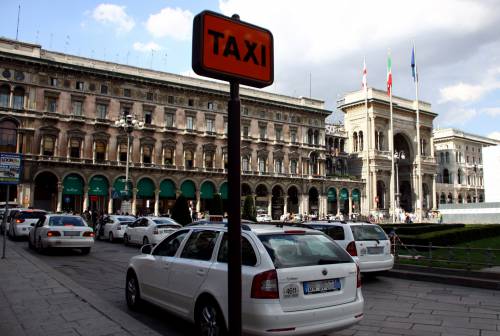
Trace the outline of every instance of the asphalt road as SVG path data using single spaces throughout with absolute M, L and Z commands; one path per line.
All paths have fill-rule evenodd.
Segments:
M 372 278 L 363 277 L 363 294 L 365 298 L 365 316 L 362 322 L 349 329 L 337 332 L 332 335 L 378 336 L 387 335 L 408 335 L 443 336 L 447 335 L 500 336 L 500 291 L 470 288 L 382 277 Z M 28 249 L 26 242 L 14 242 L 84 287 L 92 290 L 101 297 L 163 335 L 194 335 L 193 326 L 153 305 L 145 305 L 144 310 L 138 313 L 130 312 L 126 306 L 124 294 L 125 271 L 130 257 L 139 253 L 139 247 L 127 247 L 120 243 L 111 244 L 107 242 L 97 241 L 91 253 L 86 256 L 80 255 L 78 251 L 57 251 L 44 255 L 39 255 Z

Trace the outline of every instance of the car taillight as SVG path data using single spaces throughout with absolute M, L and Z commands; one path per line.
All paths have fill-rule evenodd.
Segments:
M 25 220 L 23 219 L 16 219 L 15 222 L 17 224 L 25 222 Z
M 360 269 L 358 265 L 356 265 L 357 269 L 357 288 L 360 288 L 361 286 L 361 274 Z
M 279 299 L 278 282 L 276 270 L 271 270 L 255 275 L 252 282 L 251 298 L 262 299 Z
M 357 252 L 356 245 L 354 241 L 352 241 L 347 245 L 346 250 L 351 256 L 357 256 Z
M 93 237 L 95 236 L 94 232 L 88 231 L 83 233 L 83 237 Z
M 47 237 L 54 237 L 61 236 L 61 233 L 58 231 L 48 231 L 47 233 Z

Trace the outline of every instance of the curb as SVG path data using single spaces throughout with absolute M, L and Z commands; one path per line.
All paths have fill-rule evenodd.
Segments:
M 11 244 L 10 248 L 14 249 L 19 255 L 53 278 L 75 295 L 81 299 L 110 320 L 114 322 L 131 335 L 138 336 L 148 335 L 149 336 L 160 336 L 160 334 L 131 316 L 121 311 L 89 290 L 81 286 L 65 275 L 49 266 L 42 260 L 31 255 L 20 248 Z

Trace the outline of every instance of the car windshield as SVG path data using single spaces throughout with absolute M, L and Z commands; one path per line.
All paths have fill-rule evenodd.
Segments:
M 153 222 L 156 224 L 175 224 L 172 220 L 168 219 L 153 219 Z
M 59 216 L 55 217 L 50 217 L 49 222 L 49 226 L 86 226 L 82 218 L 78 217 L 62 216 Z
M 355 240 L 358 241 L 368 241 L 373 240 L 377 241 L 382 240 L 389 240 L 382 228 L 376 225 L 351 225 L 352 232 Z
M 131 222 L 135 220 L 135 218 L 131 216 L 124 216 L 122 217 L 115 217 L 119 222 Z M 124 223 L 120 223 L 122 224 Z
M 38 219 L 45 215 L 47 213 L 43 211 L 29 211 L 23 212 L 25 211 L 21 212 L 16 216 L 16 218 L 23 219 Z
M 277 269 L 294 267 L 331 264 L 352 262 L 351 257 L 338 245 L 329 238 L 323 234 L 318 233 L 306 234 L 294 234 L 281 233 L 277 234 L 263 234 L 258 236 L 265 247 L 274 264 Z

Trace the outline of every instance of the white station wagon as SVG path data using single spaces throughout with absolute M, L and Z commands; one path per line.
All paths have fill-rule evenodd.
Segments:
M 48 214 L 39 219 L 39 220 L 29 232 L 28 243 L 30 248 L 34 248 L 41 252 L 49 248 L 76 248 L 81 250 L 82 254 L 88 254 L 94 243 L 94 232 L 80 216 L 63 214 Z
M 124 234 L 126 229 L 129 224 L 133 223 L 137 219 L 133 216 L 119 215 L 109 215 L 106 222 L 103 227 L 104 228 L 99 228 L 99 233 L 102 234 L 102 239 L 108 239 L 112 243 L 117 239 L 123 239 Z
M 182 227 L 182 226 L 169 217 L 140 217 L 126 227 L 123 237 L 124 245 L 135 244 L 141 245 L 152 244 L 157 244 L 164 238 Z
M 258 225 L 243 225 L 242 238 L 242 309 L 243 333 L 253 335 L 320 335 L 351 326 L 362 319 L 364 302 L 362 294 L 359 269 L 350 255 L 329 237 L 318 231 L 291 227 Z M 221 335 L 225 333 L 228 322 L 227 290 L 227 264 L 228 256 L 227 229 L 223 224 L 215 225 L 209 224 L 182 228 L 165 239 L 153 248 L 149 245 L 142 246 L 142 255 L 131 258 L 126 276 L 126 302 L 131 309 L 139 309 L 141 300 L 146 300 L 190 321 L 195 322 L 200 335 Z

